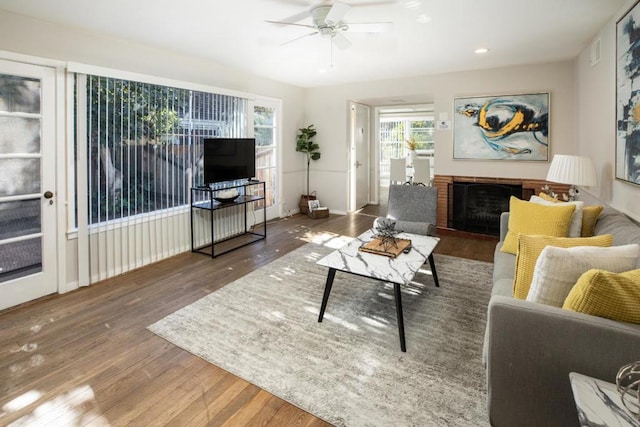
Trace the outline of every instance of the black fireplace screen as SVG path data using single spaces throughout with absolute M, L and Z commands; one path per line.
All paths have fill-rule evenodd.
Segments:
M 501 184 L 460 182 L 449 184 L 450 207 L 448 211 L 448 228 L 476 233 L 499 236 L 500 217 L 501 213 L 509 210 L 509 200 L 511 196 L 522 197 L 522 186 Z

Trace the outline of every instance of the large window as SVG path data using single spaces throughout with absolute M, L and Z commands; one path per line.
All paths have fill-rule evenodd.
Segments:
M 97 76 L 87 76 L 87 120 L 89 187 L 89 223 L 93 224 L 188 204 L 189 176 L 193 185 L 202 185 L 202 141 L 204 137 L 246 137 L 247 101 L 243 98 Z

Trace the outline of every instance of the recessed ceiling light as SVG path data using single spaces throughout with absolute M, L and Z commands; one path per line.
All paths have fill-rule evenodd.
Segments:
M 483 54 L 489 52 L 489 49 L 487 48 L 479 48 L 474 51 L 477 54 Z

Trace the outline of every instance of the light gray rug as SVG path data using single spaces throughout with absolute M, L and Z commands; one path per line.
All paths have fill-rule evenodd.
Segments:
M 400 350 L 392 285 L 339 272 L 336 276 L 323 323 L 316 322 L 328 269 L 316 265 L 316 261 L 331 251 L 331 247 L 310 243 L 298 249 L 151 325 L 150 330 L 178 346 L 335 425 L 348 426 L 487 426 L 484 375 L 481 360 L 482 344 L 491 283 L 492 264 L 439 255 L 435 259 L 441 288 L 435 288 L 428 266 L 403 293 L 403 300 L 407 353 Z

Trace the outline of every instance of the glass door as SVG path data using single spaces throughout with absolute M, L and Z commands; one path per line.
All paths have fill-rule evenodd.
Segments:
M 6 61 L 0 61 L 0 309 L 19 304 L 57 291 L 55 223 L 55 164 L 54 95 L 55 71 L 51 68 L 34 66 Z

